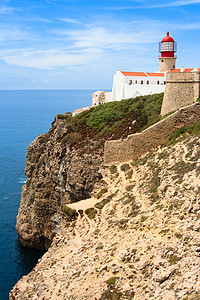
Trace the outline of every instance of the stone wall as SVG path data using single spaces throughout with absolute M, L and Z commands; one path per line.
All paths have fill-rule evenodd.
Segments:
M 130 135 L 124 140 L 118 140 L 108 141 L 105 143 L 104 156 L 104 162 L 107 164 L 120 163 L 136 159 L 148 152 L 150 150 L 162 144 L 167 141 L 173 132 L 177 129 L 185 126 L 186 127 L 195 124 L 200 118 L 200 102 L 195 103 L 195 104 L 182 108 L 166 118 L 143 131 L 143 132 Z
M 194 72 L 171 72 L 167 73 L 166 82 L 166 86 L 161 113 L 162 116 L 170 112 L 175 111 L 180 108 L 193 103 L 199 98 L 200 94 L 200 72 L 196 71 Z
M 86 106 L 88 107 L 77 108 L 79 109 L 74 109 L 74 111 L 72 115 L 74 116 L 80 113 L 93 107 L 94 106 Z

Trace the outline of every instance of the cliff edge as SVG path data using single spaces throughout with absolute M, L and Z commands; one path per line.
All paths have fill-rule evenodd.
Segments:
M 69 226 L 63 222 L 60 232 L 54 237 L 52 245 L 33 270 L 16 284 L 10 294 L 10 299 L 120 299 L 171 299 L 199 299 L 200 295 L 200 199 L 200 149 L 199 134 L 187 134 L 180 136 L 178 141 L 173 139 L 165 146 L 150 152 L 140 159 L 123 164 L 101 167 L 99 170 L 103 177 L 104 186 L 95 197 L 96 203 L 92 208 L 84 210 L 83 203 L 69 204 L 71 211 L 75 206 L 80 212 Z M 92 207 L 95 199 L 90 198 Z
M 160 120 L 159 116 L 163 94 L 125 100 L 120 103 L 109 103 L 85 112 L 73 118 L 69 114 L 57 115 L 49 132 L 40 136 L 28 147 L 26 169 L 27 180 L 22 191 L 22 197 L 16 226 L 21 244 L 29 247 L 44 248 L 48 250 L 32 271 L 18 282 L 10 293 L 10 299 L 100 299 L 158 299 L 185 299 L 192 300 L 200 298 L 200 196 L 200 121 L 192 117 L 194 122 L 188 124 L 188 127 L 179 127 L 164 144 L 136 159 L 131 159 L 126 162 L 106 165 L 103 161 L 103 147 L 105 141 L 120 138 L 126 139 L 128 135 L 141 131 Z
M 101 177 L 99 170 L 102 160 L 101 156 L 89 154 L 81 155 L 71 148 L 72 140 L 63 140 L 70 130 L 66 128 L 66 118 L 61 119 L 57 118 L 49 132 L 38 137 L 31 143 L 27 150 L 27 155 L 25 172 L 27 179 L 25 184 L 22 189 L 20 208 L 18 212 L 16 228 L 19 238 L 19 242 L 24 246 L 36 248 L 49 248 L 54 235 L 60 230 L 62 217 L 63 207 L 65 204 L 78 201 L 90 197 L 96 183 Z

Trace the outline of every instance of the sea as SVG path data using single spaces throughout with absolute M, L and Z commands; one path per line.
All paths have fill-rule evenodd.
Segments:
M 27 146 L 40 134 L 47 132 L 50 128 L 55 116 L 59 113 L 71 112 L 76 108 L 91 105 L 93 90 L 15 90 L 10 91 L 2 90 L 0 93 L 0 300 L 8 299 L 9 292 L 17 281 L 24 275 L 28 274 L 36 264 L 38 260 L 44 253 L 42 251 L 31 249 L 21 247 L 18 242 L 18 237 L 15 230 L 16 218 L 20 202 L 21 189 L 26 180 L 26 177 L 24 172 Z

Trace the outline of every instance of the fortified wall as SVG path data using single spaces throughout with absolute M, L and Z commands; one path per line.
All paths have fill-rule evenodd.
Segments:
M 195 102 L 196 102 L 200 95 L 200 72 L 198 71 L 186 72 L 184 70 L 180 72 L 176 72 L 172 71 L 167 73 L 166 82 L 166 87 L 161 111 L 161 115 L 163 116 L 182 107 L 186 106 Z
M 194 124 L 200 120 L 200 103 L 196 101 L 196 103 L 181 109 L 157 123 L 148 128 L 142 132 L 130 135 L 124 140 L 118 140 L 108 141 L 105 143 L 104 154 L 104 162 L 107 164 L 117 163 L 121 163 L 139 158 L 150 150 L 162 144 L 167 141 L 175 130 L 182 127 L 186 127 L 190 126 Z

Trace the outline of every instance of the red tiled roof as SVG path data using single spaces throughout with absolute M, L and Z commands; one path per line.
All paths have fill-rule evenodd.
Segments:
M 121 73 L 125 76 L 135 76 L 144 77 L 148 77 L 145 72 L 122 72 L 121 70 Z
M 183 71 L 186 72 L 191 72 L 195 69 L 193 68 L 187 68 Z M 181 69 L 172 69 L 174 70 L 170 70 L 170 72 L 181 72 Z M 199 72 L 200 70 L 200 68 L 194 68 L 197 69 Z
M 153 77 L 165 77 L 164 73 L 148 73 L 150 72 L 146 73 L 148 76 Z
M 121 73 L 125 76 L 130 76 L 145 77 L 163 77 L 165 76 L 164 73 L 154 73 L 138 72 L 125 72 L 121 71 Z

